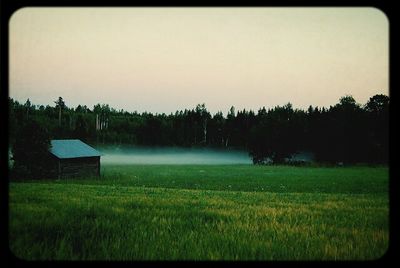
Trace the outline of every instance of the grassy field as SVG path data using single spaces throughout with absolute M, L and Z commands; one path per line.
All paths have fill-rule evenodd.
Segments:
M 388 218 L 388 168 L 352 167 L 331 168 L 235 165 L 225 166 L 205 166 L 153 165 L 119 166 L 102 166 L 102 177 L 67 180 L 10 182 L 9 187 L 9 232 L 10 249 L 16 256 L 24 259 L 91 260 L 343 260 L 369 260 L 381 257 L 387 249 L 389 237 Z

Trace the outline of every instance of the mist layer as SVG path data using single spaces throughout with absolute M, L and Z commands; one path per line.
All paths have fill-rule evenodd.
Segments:
M 251 164 L 252 162 L 247 152 L 243 151 L 233 150 L 200 149 L 187 148 L 170 148 L 136 147 L 98 147 L 97 149 L 103 154 L 101 157 L 101 164 L 175 164 L 179 165 L 190 164 L 209 165 L 232 164 Z

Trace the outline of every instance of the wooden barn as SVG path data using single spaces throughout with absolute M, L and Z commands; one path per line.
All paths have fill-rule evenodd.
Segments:
M 100 158 L 101 154 L 97 150 L 77 139 L 68 139 L 66 140 L 51 140 L 50 155 L 49 170 L 52 175 L 58 178 L 78 177 L 85 176 L 100 176 Z

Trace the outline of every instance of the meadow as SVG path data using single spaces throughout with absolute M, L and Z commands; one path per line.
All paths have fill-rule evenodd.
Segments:
M 309 167 L 230 165 L 102 165 L 101 177 L 60 180 L 42 180 L 15 182 L 9 183 L 9 248 L 17 257 L 28 260 L 370 260 L 379 258 L 385 254 L 389 244 L 389 225 L 388 168 L 359 166 L 349 167 Z

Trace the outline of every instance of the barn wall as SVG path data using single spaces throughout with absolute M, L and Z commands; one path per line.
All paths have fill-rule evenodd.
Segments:
M 54 179 L 52 178 L 57 178 L 59 173 L 58 171 L 58 167 L 59 159 L 53 155 L 51 154 L 50 153 L 47 157 L 46 164 L 46 171 L 44 175 L 43 173 L 44 178 L 49 178 Z
M 60 165 L 59 170 L 60 168 L 60 178 L 74 177 L 87 176 L 99 176 L 100 166 L 100 157 L 86 157 L 82 158 L 60 159 Z

